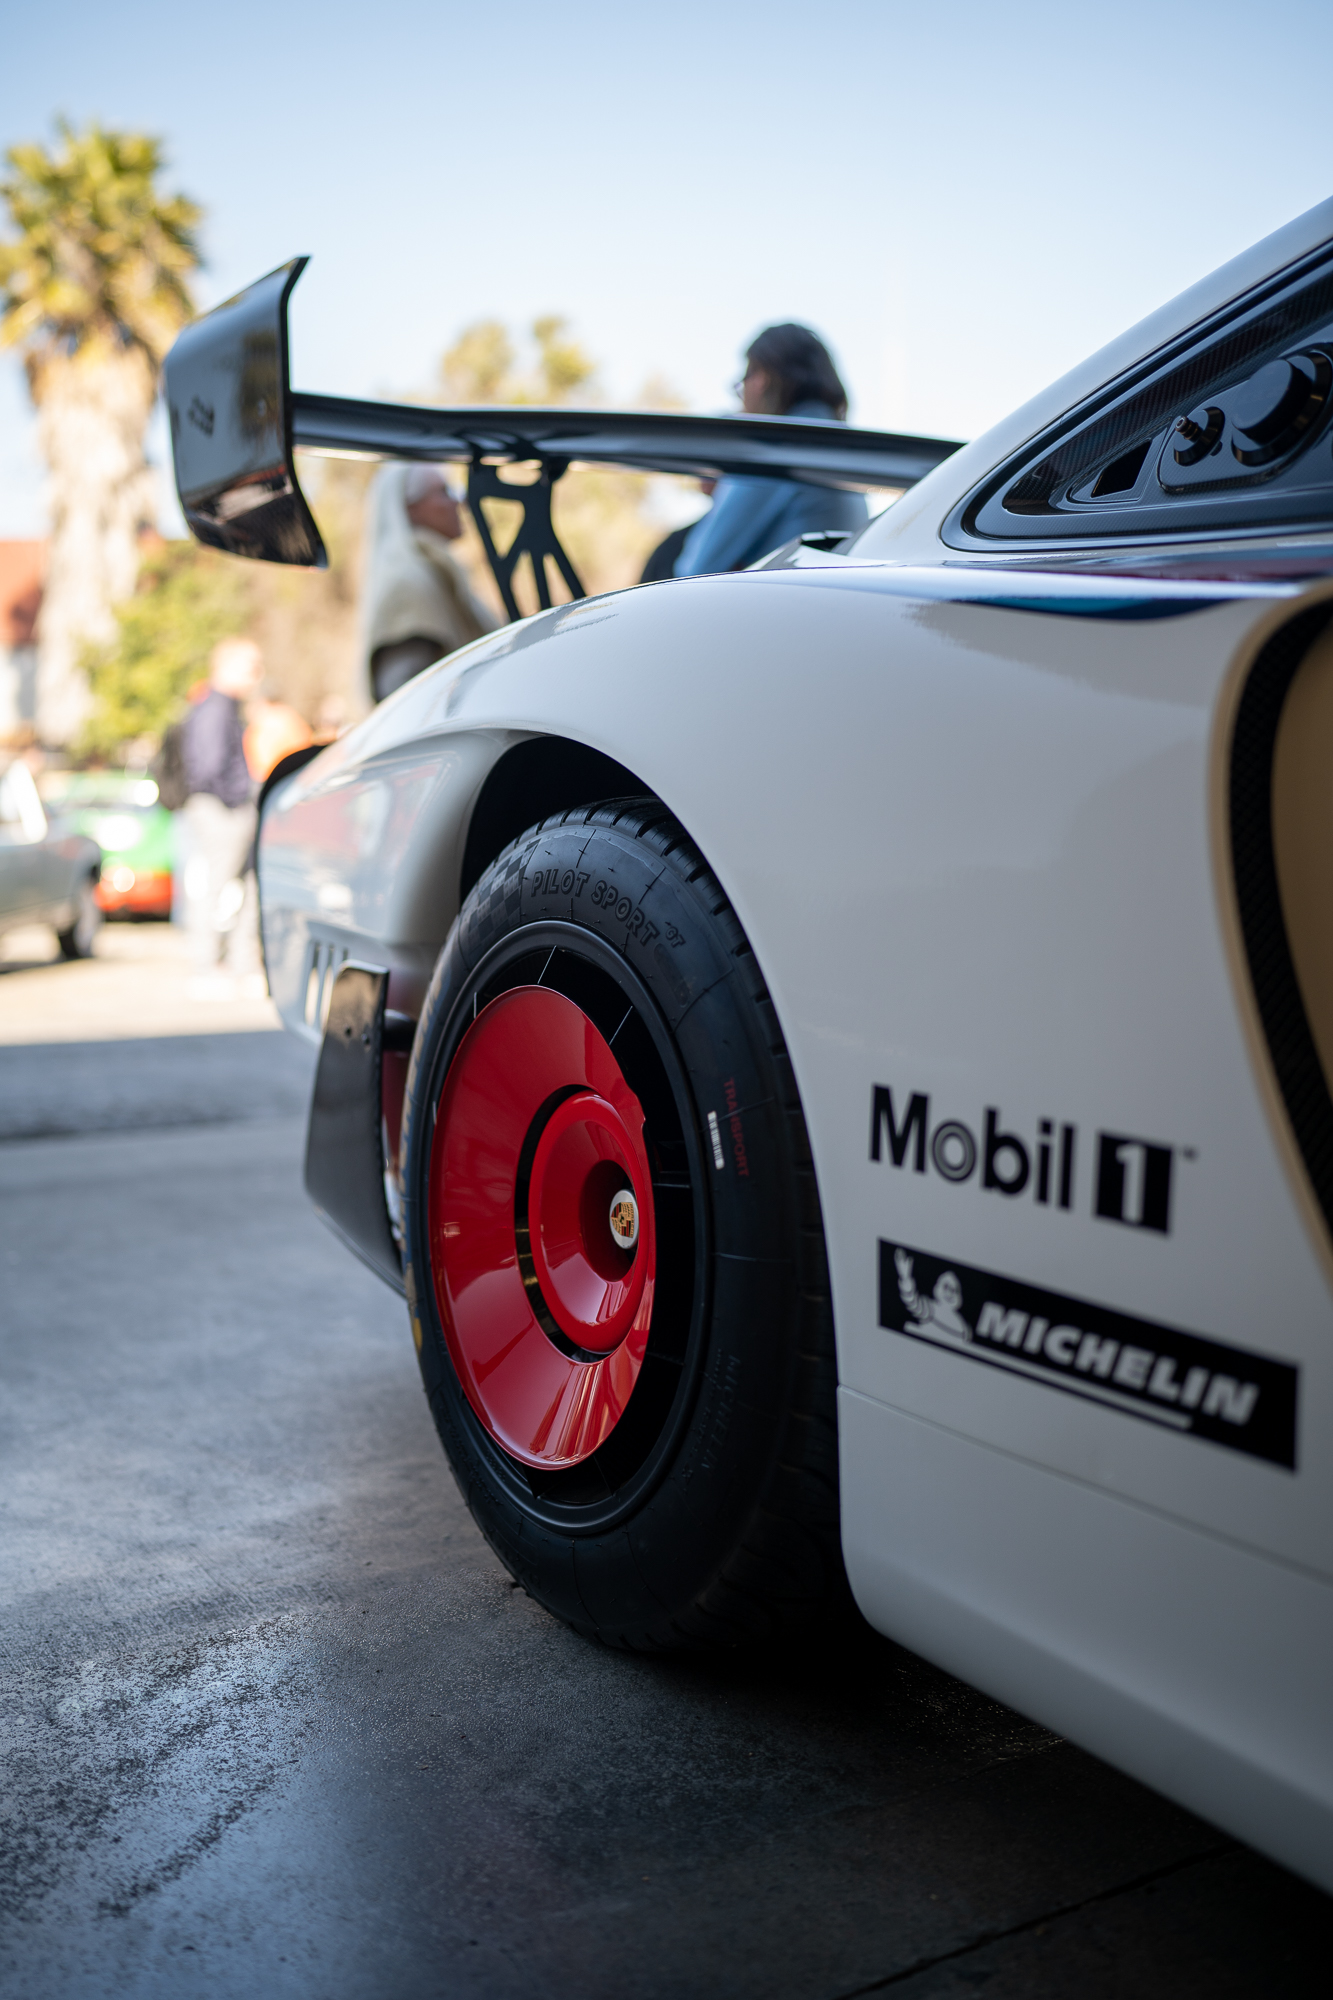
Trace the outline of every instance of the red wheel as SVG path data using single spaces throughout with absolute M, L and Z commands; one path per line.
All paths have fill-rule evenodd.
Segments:
M 469 1402 L 483 1427 L 509 1455 L 534 1468 L 552 1470 L 578 1465 L 597 1451 L 620 1420 L 640 1374 L 651 1324 L 656 1272 L 654 1206 L 641 1107 L 601 1032 L 573 1000 L 540 986 L 521 986 L 504 993 L 480 1011 L 458 1046 L 445 1081 L 431 1152 L 427 1209 L 434 1289 L 448 1349 Z

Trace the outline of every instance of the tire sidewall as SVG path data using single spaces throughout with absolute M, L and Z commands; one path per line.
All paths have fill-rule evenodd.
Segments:
M 91 877 L 83 877 L 77 885 L 74 893 L 72 921 L 67 929 L 57 934 L 62 953 L 67 959 L 85 959 L 93 955 L 98 934 L 102 926 L 103 914 L 97 899 L 96 881 Z

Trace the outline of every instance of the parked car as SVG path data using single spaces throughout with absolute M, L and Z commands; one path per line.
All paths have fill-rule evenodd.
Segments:
M 569 457 L 827 479 L 927 475 L 856 538 L 808 535 L 745 573 L 658 584 L 554 607 L 473 644 L 407 685 L 341 741 L 269 785 L 258 854 L 270 986 L 291 1030 L 320 1044 L 306 1183 L 343 1239 L 403 1295 L 431 1411 L 470 1508 L 513 1577 L 580 1631 L 635 1650 L 727 1645 L 833 1619 L 843 1573 L 872 1624 L 1333 1888 L 1333 202 L 1294 222 L 1173 301 L 967 448 L 803 425 L 540 412 L 404 410 L 290 391 L 284 323 L 293 265 L 187 330 L 167 367 L 179 490 L 198 534 L 236 552 L 302 562 L 321 550 L 291 459 L 294 444 L 469 460 L 479 495 L 496 457 L 540 462 L 527 545 L 550 554 L 549 487 Z
M 175 844 L 173 815 L 159 802 L 158 786 L 151 777 L 110 770 L 53 773 L 42 788 L 44 798 L 70 817 L 77 828 L 99 844 L 104 860 L 96 896 L 105 915 L 165 918 L 171 915 Z
M 103 916 L 96 898 L 102 857 L 100 848 L 61 814 L 48 818 L 28 764 L 20 756 L 0 770 L 0 933 L 38 922 L 54 927 L 64 958 L 90 957 Z

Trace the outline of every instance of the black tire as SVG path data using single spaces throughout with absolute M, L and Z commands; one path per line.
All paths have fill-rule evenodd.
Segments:
M 712 875 L 675 820 L 655 801 L 636 799 L 565 812 L 524 833 L 493 863 L 470 894 L 433 973 L 409 1069 L 402 1150 L 409 1309 L 427 1395 L 444 1447 L 474 1518 L 511 1575 L 560 1619 L 615 1646 L 650 1650 L 720 1647 L 794 1631 L 848 1604 L 839 1540 L 835 1357 L 829 1285 L 817 1185 L 793 1072 L 772 1003 L 741 927 Z M 561 1472 L 529 1471 L 494 1442 L 469 1403 L 449 1355 L 432 1278 L 426 1210 L 433 1120 L 452 1057 L 475 1014 L 505 990 L 540 982 L 574 999 L 609 1038 L 619 1017 L 615 1055 L 643 1107 L 653 1151 L 660 1273 L 643 1372 L 616 1429 L 588 1463 Z
M 56 933 L 62 957 L 68 961 L 88 958 L 93 955 L 96 937 L 103 923 L 103 914 L 96 898 L 96 879 L 92 876 L 81 879 L 75 890 L 73 919 L 69 927 Z

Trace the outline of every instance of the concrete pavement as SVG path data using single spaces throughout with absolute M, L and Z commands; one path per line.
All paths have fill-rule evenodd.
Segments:
M 608 1996 L 846 1996 L 877 1991 L 1019 2000 L 1326 1994 L 1333 1947 L 1330 1900 L 1034 1725 L 867 1631 L 848 1648 L 687 1664 L 622 1658 L 578 1640 L 512 1587 L 471 1524 L 441 1455 L 420 1390 L 402 1305 L 324 1234 L 299 1188 L 308 1056 L 281 1036 L 253 1030 L 151 1041 L 0 1048 L 0 1425 L 0 1636 L 6 1775 L 0 1807 L 0 1992 L 27 2000 L 105 1996 Z
M 274 1029 L 280 1024 L 261 975 L 238 981 L 223 974 L 198 977 L 185 931 L 167 924 L 115 922 L 102 926 L 91 959 L 66 963 L 60 956 L 54 933 L 44 926 L 32 926 L 0 935 L 0 1045 L 192 1035 Z

